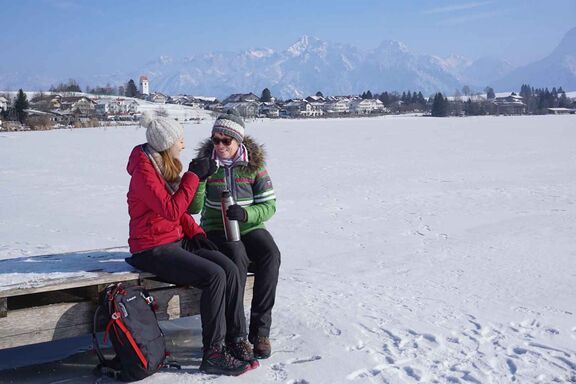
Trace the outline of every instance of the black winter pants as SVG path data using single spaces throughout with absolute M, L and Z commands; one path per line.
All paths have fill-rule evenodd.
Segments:
M 276 290 L 278 281 L 281 258 L 280 252 L 271 234 L 265 229 L 256 229 L 242 236 L 241 240 L 247 252 L 231 252 L 223 231 L 212 231 L 207 233 L 209 239 L 218 245 L 219 249 L 232 259 L 238 268 L 242 289 L 244 289 L 248 270 L 254 273 L 254 286 L 250 314 L 249 339 L 253 340 L 258 336 L 269 336 L 272 319 L 271 313 L 275 302 Z
M 188 251 L 182 247 L 181 240 L 173 243 L 162 245 L 133 255 L 125 260 L 130 264 L 140 270 L 152 273 L 164 281 L 178 285 L 192 286 L 202 290 L 200 309 L 202 327 L 203 345 L 205 349 L 222 345 L 224 341 L 246 336 L 246 324 L 242 298 L 244 286 L 241 282 L 238 269 L 234 263 L 221 252 L 203 249 Z

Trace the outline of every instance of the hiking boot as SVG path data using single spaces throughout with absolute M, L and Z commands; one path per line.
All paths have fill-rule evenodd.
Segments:
M 271 353 L 271 345 L 269 337 L 263 336 L 258 336 L 250 341 L 254 344 L 253 353 L 256 359 L 266 359 L 270 357 Z
M 199 366 L 200 371 L 210 374 L 222 375 L 237 376 L 248 371 L 251 367 L 248 362 L 239 360 L 230 355 L 224 347 L 212 347 L 206 352 L 204 354 L 200 368 Z
M 258 368 L 259 364 L 257 360 L 254 356 L 253 350 L 251 344 L 244 338 L 241 337 L 226 343 L 226 347 L 229 353 L 236 359 L 250 363 L 251 369 Z

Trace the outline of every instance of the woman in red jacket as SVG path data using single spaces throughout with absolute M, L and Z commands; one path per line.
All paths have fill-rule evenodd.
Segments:
M 200 311 L 204 352 L 200 370 L 211 374 L 237 375 L 257 366 L 250 345 L 246 339 L 246 325 L 238 270 L 233 262 L 217 250 L 216 246 L 206 238 L 206 234 L 187 211 L 200 181 L 205 179 L 216 170 L 216 162 L 207 158 L 193 160 L 181 178 L 182 165 L 179 158 L 184 146 L 182 125 L 173 120 L 145 116 L 140 123 L 146 129 L 147 143 L 137 146 L 133 149 L 128 162 L 127 170 L 131 177 L 127 198 L 130 221 L 129 245 L 132 256 L 126 261 L 136 268 L 152 273 L 168 283 L 192 286 L 202 290 Z

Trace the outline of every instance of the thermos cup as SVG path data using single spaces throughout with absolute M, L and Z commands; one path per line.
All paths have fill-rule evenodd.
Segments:
M 223 190 L 221 197 L 221 208 L 225 234 L 227 241 L 240 241 L 240 235 L 239 224 L 237 220 L 229 220 L 226 214 L 228 207 L 235 204 L 234 198 L 232 196 L 229 190 Z

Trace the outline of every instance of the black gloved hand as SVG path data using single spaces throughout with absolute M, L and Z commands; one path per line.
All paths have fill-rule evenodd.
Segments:
M 242 222 L 246 222 L 247 220 L 247 214 L 246 210 L 239 205 L 238 204 L 234 204 L 229 207 L 226 213 L 229 220 L 236 220 Z
M 217 170 L 217 166 L 216 162 L 212 159 L 207 157 L 203 157 L 201 158 L 197 158 L 192 160 L 189 164 L 188 171 L 194 173 L 198 176 L 201 181 L 205 180 Z
M 182 247 L 185 249 L 190 251 L 202 249 L 213 250 L 218 250 L 218 247 L 203 234 L 197 234 L 191 238 L 185 237 L 182 241 Z

